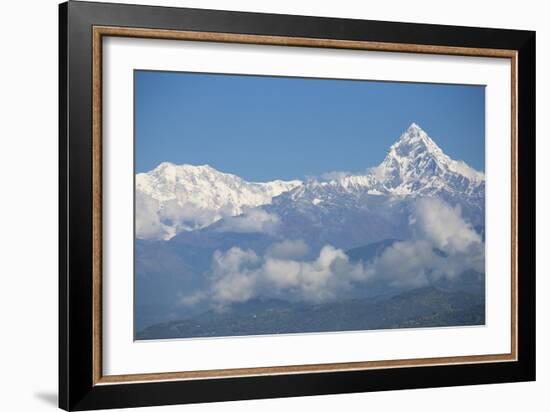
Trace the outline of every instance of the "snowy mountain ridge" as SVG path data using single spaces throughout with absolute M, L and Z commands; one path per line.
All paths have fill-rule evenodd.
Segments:
M 270 203 L 271 199 L 302 184 L 299 180 L 288 181 L 276 180 L 269 182 L 248 182 L 235 175 L 221 172 L 207 165 L 177 165 L 168 162 L 164 162 L 149 172 L 137 174 L 135 182 L 136 188 L 136 237 L 144 239 L 169 239 L 182 230 L 195 230 L 209 225 L 225 217 L 239 215 L 247 208 L 254 207 Z
M 348 206 L 352 197 L 354 207 L 365 207 L 366 195 L 401 197 L 427 196 L 456 197 L 480 206 L 484 200 L 485 188 L 485 175 L 461 161 L 452 160 L 417 124 L 413 123 L 390 148 L 385 158 L 379 165 L 360 175 L 348 175 L 328 180 L 315 179 L 304 182 L 297 180 L 287 181 L 277 180 L 269 182 L 248 182 L 235 175 L 221 172 L 207 165 L 198 166 L 163 163 L 148 173 L 136 174 L 136 236 L 143 239 L 169 239 L 182 231 L 201 229 L 223 218 L 243 214 L 247 209 L 271 204 L 276 197 L 278 203 L 290 207 L 306 204 L 321 207 L 327 204 Z
M 191 202 L 202 208 L 215 209 L 223 209 L 228 207 L 238 214 L 243 207 L 250 206 L 256 206 L 270 202 L 271 198 L 302 184 L 299 180 L 288 181 L 278 180 L 267 182 L 249 182 L 235 175 L 221 172 L 208 165 L 178 165 L 168 162 L 163 162 L 150 172 L 136 174 L 136 190 L 149 195 L 162 203 L 174 199 L 182 203 Z

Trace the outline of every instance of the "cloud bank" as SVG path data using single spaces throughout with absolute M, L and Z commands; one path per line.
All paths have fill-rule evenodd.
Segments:
M 269 213 L 262 209 L 250 209 L 241 215 L 228 217 L 222 220 L 220 225 L 215 229 L 219 232 L 253 233 L 259 232 L 262 233 L 274 233 L 280 225 L 280 218 L 275 214 Z
M 136 237 L 140 239 L 159 240 L 168 240 L 181 231 L 188 230 L 194 230 L 206 226 L 223 218 L 231 214 L 231 210 L 220 209 L 215 211 L 208 209 L 200 208 L 191 203 L 179 204 L 176 199 L 166 201 L 162 204 L 157 200 L 146 194 L 136 191 L 135 204 L 135 223 Z
M 479 235 L 470 224 L 463 219 L 461 215 L 460 206 L 453 207 L 438 198 L 421 198 L 416 201 L 410 219 L 410 224 L 413 235 L 411 240 L 397 242 L 385 250 L 382 255 L 369 264 L 369 269 L 375 273 L 377 278 L 386 280 L 390 285 L 398 287 L 420 287 L 442 278 L 453 280 L 466 271 L 471 270 L 484 274 L 485 258 L 484 244 Z
M 411 240 L 395 242 L 379 256 L 366 263 L 351 261 L 344 251 L 329 245 L 322 247 L 316 259 L 307 261 L 308 245 L 301 239 L 286 240 L 272 244 L 261 257 L 253 251 L 234 247 L 224 252 L 216 251 L 212 259 L 209 288 L 181 299 L 181 304 L 190 305 L 206 300 L 218 307 L 246 301 L 259 296 L 281 297 L 286 299 L 319 302 L 331 300 L 344 296 L 357 286 L 368 287 L 370 281 L 380 281 L 392 287 L 405 289 L 424 286 L 441 278 L 454 279 L 469 269 L 484 273 L 484 244 L 471 225 L 462 218 L 460 208 L 451 206 L 440 199 L 427 198 L 416 201 L 410 217 Z M 266 230 L 266 225 L 276 224 L 267 213 L 236 218 L 230 230 Z
M 225 305 L 238 302 L 243 302 L 260 295 L 279 296 L 296 300 L 321 301 L 332 299 L 350 288 L 352 282 L 365 280 L 368 274 L 362 263 L 351 263 L 347 255 L 341 250 L 328 245 L 322 248 L 317 258 L 311 261 L 299 260 L 294 250 L 289 249 L 294 245 L 299 249 L 305 246 L 302 240 L 288 241 L 273 244 L 264 256 L 258 256 L 253 250 L 244 250 L 234 247 L 225 252 L 216 251 L 213 256 L 210 289 L 184 298 L 180 302 L 191 305 L 207 298 L 217 305 Z
M 416 201 L 414 213 L 411 218 L 411 223 L 417 231 L 417 237 L 423 238 L 430 241 L 434 246 L 449 253 L 458 252 L 468 252 L 471 247 L 475 247 L 481 243 L 481 237 L 475 231 L 471 225 L 462 218 L 459 205 L 452 207 L 442 200 L 435 198 L 423 198 Z

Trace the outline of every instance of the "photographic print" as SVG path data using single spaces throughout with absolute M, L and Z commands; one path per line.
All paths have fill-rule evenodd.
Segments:
M 536 33 L 532 31 L 138 5 L 69 1 L 59 7 L 59 406 L 67 411 L 136 407 L 528 381 L 536 379 L 535 150 Z
M 377 330 L 384 329 L 475 326 L 485 324 L 485 89 L 483 85 L 438 84 L 135 70 L 134 75 L 135 202 L 134 333 L 136 340 L 172 339 Z

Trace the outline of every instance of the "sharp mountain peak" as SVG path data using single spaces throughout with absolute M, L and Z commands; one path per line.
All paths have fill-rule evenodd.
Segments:
M 412 155 L 416 155 L 422 152 L 427 152 L 439 156 L 446 156 L 443 151 L 427 133 L 417 124 L 413 122 L 401 135 L 399 139 L 390 147 L 389 152 L 390 153 L 394 152 L 402 157 Z

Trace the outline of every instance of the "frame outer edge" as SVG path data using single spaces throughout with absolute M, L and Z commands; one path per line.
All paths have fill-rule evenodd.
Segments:
M 534 258 L 535 203 L 534 168 L 535 140 L 535 32 L 384 22 L 369 22 L 372 26 L 366 30 L 353 31 L 362 23 L 354 21 L 346 31 L 341 27 L 350 20 L 298 16 L 272 15 L 206 10 L 156 7 L 71 1 L 60 6 L 60 147 L 60 361 L 60 407 L 66 410 L 145 406 L 326 394 L 523 381 L 535 379 L 535 342 L 534 261 L 527 261 Z M 368 376 L 362 372 L 331 373 L 330 386 L 327 378 L 314 374 L 302 379 L 300 374 L 212 380 L 187 381 L 184 388 L 182 381 L 93 386 L 91 337 L 92 321 L 91 307 L 87 307 L 91 296 L 90 268 L 77 266 L 86 263 L 91 254 L 91 212 L 84 210 L 91 205 L 91 168 L 90 138 L 91 126 L 91 75 L 87 68 L 91 58 L 91 27 L 120 21 L 131 27 L 138 24 L 166 26 L 180 25 L 183 31 L 204 23 L 207 31 L 212 26 L 231 31 L 254 30 L 259 24 L 250 19 L 257 17 L 261 21 L 280 19 L 281 26 L 260 27 L 257 32 L 275 35 L 280 31 L 303 31 L 315 38 L 318 31 L 327 27 L 336 31 L 328 37 L 383 37 L 390 29 L 404 43 L 413 43 L 415 38 L 427 36 L 430 44 L 479 44 L 491 48 L 509 48 L 519 51 L 518 106 L 518 129 L 522 137 L 518 143 L 518 158 L 522 153 L 524 162 L 519 162 L 519 175 L 524 183 L 518 201 L 524 228 L 518 236 L 525 248 L 518 264 L 522 272 L 518 300 L 522 305 L 518 335 L 521 339 L 518 362 L 488 364 L 486 368 L 465 365 L 422 368 L 413 373 L 407 368 L 393 370 L 391 381 L 386 370 L 373 370 Z M 283 26 L 290 21 L 311 22 L 312 27 Z M 405 26 L 412 29 L 416 27 L 424 34 L 406 34 Z M 82 234 L 75 230 L 75 216 L 80 219 Z M 62 195 L 72 199 L 70 203 L 61 204 Z M 75 168 L 69 179 L 69 160 Z M 67 260 L 69 243 L 72 251 L 71 262 Z M 168 13 L 172 14 L 166 23 L 160 19 Z M 69 284 L 69 263 L 73 270 Z M 63 332 L 68 340 L 62 341 Z M 236 19 L 227 20 L 230 14 Z M 434 38 L 439 32 L 443 36 Z
M 65 330 L 67 335 L 66 356 L 67 395 L 65 406 L 65 410 L 79 410 L 86 409 L 87 399 L 94 395 L 93 378 L 93 368 L 92 263 L 93 244 L 92 233 L 92 114 L 91 110 L 92 80 L 91 65 L 92 59 L 91 40 L 91 20 L 98 17 L 89 14 L 89 7 L 104 13 L 110 8 L 111 4 L 69 1 L 63 4 L 67 14 L 66 35 L 66 100 L 67 104 L 66 111 L 66 154 L 64 167 L 67 173 L 65 185 L 67 199 L 64 219 L 67 247 L 66 272 L 66 296 L 63 303 L 66 309 Z
M 59 346 L 58 351 L 58 406 L 65 410 L 69 410 L 69 392 L 68 353 L 68 326 L 67 317 L 68 313 L 67 264 L 68 253 L 67 248 L 68 241 L 67 236 L 67 178 L 68 174 L 67 161 L 68 148 L 67 143 L 68 132 L 67 127 L 67 117 L 68 100 L 67 95 L 68 87 L 68 56 L 67 52 L 68 44 L 68 3 L 63 3 L 58 5 L 58 54 L 59 58 L 58 79 L 58 99 L 59 103 L 58 124 L 58 171 L 59 186 L 58 199 L 58 216 L 59 220 L 58 239 L 58 281 L 59 285 L 58 334 Z
M 518 159 L 524 159 L 518 163 L 518 184 L 521 180 L 522 185 L 518 187 L 518 264 L 519 272 L 518 307 L 522 309 L 519 315 L 522 321 L 518 324 L 519 350 L 519 360 L 525 380 L 536 380 L 536 210 L 536 32 L 531 32 L 518 52 L 518 132 L 521 137 L 518 141 Z

